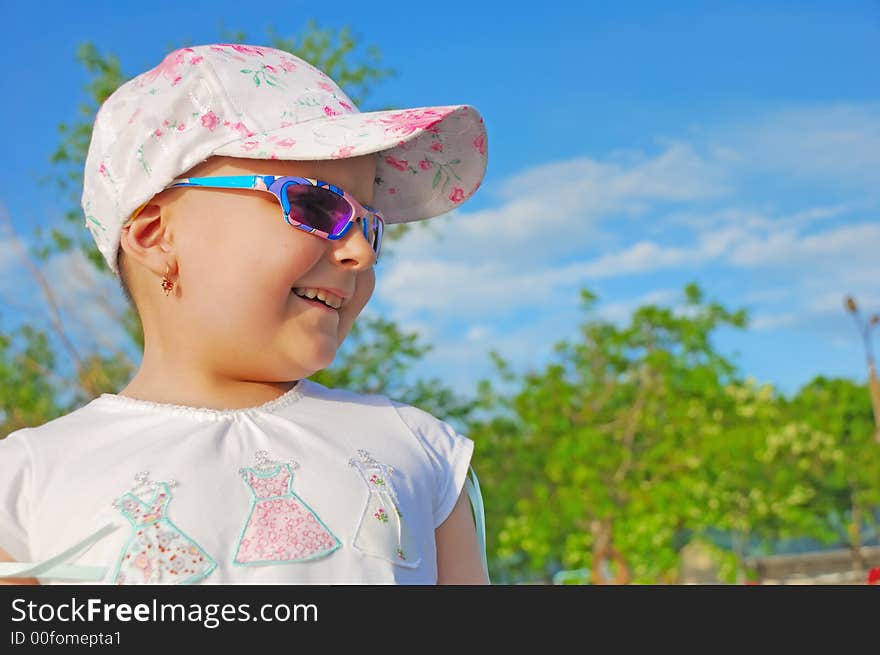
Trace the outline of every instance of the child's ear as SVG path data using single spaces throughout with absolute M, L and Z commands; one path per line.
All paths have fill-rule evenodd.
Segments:
M 174 257 L 169 255 L 173 250 L 168 218 L 165 208 L 158 204 L 148 204 L 140 211 L 135 219 L 123 229 L 120 238 L 120 248 L 123 248 L 128 258 L 136 261 L 159 276 L 163 276 L 168 266 L 172 269 L 176 269 L 176 262 Z

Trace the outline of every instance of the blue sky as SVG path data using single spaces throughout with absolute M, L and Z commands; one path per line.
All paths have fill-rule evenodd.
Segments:
M 171 45 L 219 41 L 221 26 L 246 32 L 250 43 L 266 43 L 269 25 L 285 37 L 299 34 L 309 17 L 328 29 L 349 25 L 362 46 L 378 45 L 395 77 L 379 82 L 360 110 L 468 103 L 480 109 L 489 133 L 489 166 L 481 190 L 457 212 L 430 221 L 432 230 L 417 230 L 397 246 L 395 256 L 377 270 L 377 290 L 366 311 L 388 315 L 435 347 L 415 373 L 442 378 L 469 394 L 477 378 L 491 374 L 487 350 L 495 347 L 520 370 L 546 363 L 555 341 L 577 336 L 579 288 L 586 286 L 599 295 L 598 313 L 621 322 L 641 302 L 679 303 L 684 284 L 697 280 L 712 298 L 750 311 L 753 325 L 745 332 L 723 331 L 716 342 L 747 374 L 789 392 L 819 373 L 864 379 L 864 356 L 853 321 L 841 308 L 844 294 L 853 293 L 868 311 L 880 311 L 878 248 L 880 244 L 880 2 L 590 2 L 510 3 L 468 2 L 466 13 L 443 12 L 436 3 L 333 3 L 334 11 L 320 11 L 315 3 L 288 2 L 265 11 L 245 10 L 242 2 L 55 2 L 1 4 L 7 24 L 0 108 L 5 146 L 0 152 L 0 197 L 19 235 L 29 238 L 37 224 L 61 220 L 61 209 L 36 179 L 49 170 L 59 123 L 76 119 L 87 76 L 73 58 L 77 45 L 86 39 L 120 58 L 129 75 L 157 65 Z M 49 263 L 53 285 L 70 306 L 70 329 L 84 341 L 103 331 L 111 344 L 118 338 L 103 307 L 86 304 L 88 269 L 73 256 Z M 8 240 L 0 235 L 0 299 L 3 323 L 46 320 L 37 290 Z M 110 282 L 100 302 L 119 308 L 123 299 Z

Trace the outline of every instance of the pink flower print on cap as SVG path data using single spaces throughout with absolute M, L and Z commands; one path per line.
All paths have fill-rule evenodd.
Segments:
M 228 121 L 224 121 L 223 124 L 224 126 L 229 128 L 240 133 L 243 137 L 249 137 L 256 133 L 249 130 L 241 121 L 234 123 Z
M 419 129 L 426 129 L 431 127 L 442 120 L 448 114 L 434 109 L 413 109 L 399 112 L 383 118 L 378 121 L 386 126 L 386 133 L 392 133 L 404 136 L 411 134 Z
M 170 82 L 171 86 L 175 86 L 182 80 L 182 76 L 179 71 L 181 65 L 185 63 L 185 54 L 195 52 L 190 48 L 183 48 L 172 52 L 166 56 L 160 64 L 140 77 L 139 84 L 141 86 L 153 83 L 160 75 Z
M 483 135 L 479 135 L 474 139 L 473 144 L 477 151 L 482 155 L 486 155 L 485 146 L 485 139 Z
M 213 111 L 209 111 L 201 117 L 201 125 L 210 130 L 214 130 L 220 122 L 220 120 Z
M 354 146 L 341 146 L 338 150 L 331 154 L 331 159 L 336 159 L 345 158 L 349 156 L 354 148 Z
M 407 160 L 401 160 L 389 155 L 385 157 L 386 163 L 401 171 L 406 171 L 409 165 Z
M 239 44 L 217 44 L 221 47 L 231 48 L 237 52 L 243 54 L 256 55 L 262 57 L 264 56 L 264 50 L 259 47 L 250 46 Z

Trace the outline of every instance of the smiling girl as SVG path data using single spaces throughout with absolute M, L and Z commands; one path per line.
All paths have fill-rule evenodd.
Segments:
M 260 46 L 216 44 L 174 50 L 161 64 L 124 84 L 104 104 L 97 115 L 85 168 L 83 204 L 87 228 L 140 315 L 145 343 L 141 367 L 125 388 L 38 427 L 20 429 L 0 441 L 0 562 L 0 574 L 10 582 L 71 583 L 478 584 L 488 582 L 465 487 L 474 443 L 431 414 L 381 395 L 330 388 L 307 379 L 330 364 L 374 291 L 384 225 L 425 219 L 453 210 L 476 191 L 486 170 L 486 134 L 481 115 L 468 104 L 362 113 L 329 76 L 288 52 Z

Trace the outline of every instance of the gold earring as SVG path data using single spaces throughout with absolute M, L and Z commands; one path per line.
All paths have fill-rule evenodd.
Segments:
M 170 265 L 166 264 L 166 270 L 161 283 L 162 287 L 166 294 L 166 296 L 170 294 L 173 289 L 174 283 L 168 279 L 167 275 L 169 271 Z

